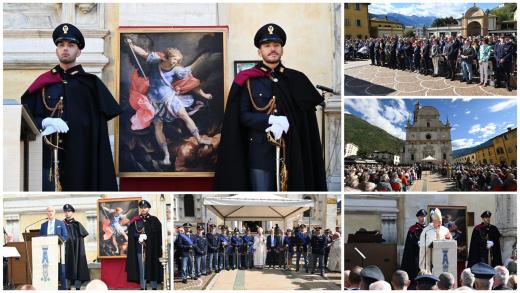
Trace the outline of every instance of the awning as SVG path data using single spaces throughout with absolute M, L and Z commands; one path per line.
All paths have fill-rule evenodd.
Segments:
M 243 195 L 223 196 L 210 196 L 204 197 L 203 204 L 209 208 L 213 212 L 225 220 L 282 220 L 294 216 L 313 207 L 314 203 L 313 200 L 287 198 L 276 195 L 266 194 L 241 194 Z
M 434 162 L 438 160 L 432 157 L 433 156 L 429 156 L 421 160 L 423 162 Z

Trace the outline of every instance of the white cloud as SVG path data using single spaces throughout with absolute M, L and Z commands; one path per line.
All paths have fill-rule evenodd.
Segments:
M 395 7 L 397 6 L 389 3 L 372 3 L 369 7 L 369 12 L 375 14 L 397 13 L 409 16 L 425 16 L 446 17 L 453 16 L 454 18 L 458 18 L 472 5 L 468 3 L 464 4 L 456 1 L 442 3 L 440 2 L 414 3 L 407 3 L 407 5 L 403 7 Z
M 478 116 L 474 116 L 473 118 L 474 120 L 478 120 L 480 118 Z
M 452 98 L 451 102 L 453 103 L 458 100 L 461 100 L 463 102 L 468 102 L 472 100 L 472 98 L 464 97 L 460 98 Z
M 345 110 L 344 113 L 347 114 L 351 114 L 349 111 Z
M 455 150 L 466 148 L 478 145 L 484 142 L 482 141 L 476 141 L 472 138 L 464 138 L 460 139 L 456 139 L 452 141 L 452 149 Z
M 461 126 L 457 123 L 456 123 L 451 126 L 456 127 Z
M 515 124 L 513 123 L 509 123 L 511 124 L 508 124 L 502 128 L 505 129 L 512 127 L 511 128 L 515 127 Z
M 471 113 L 472 112 L 469 110 L 464 113 L 467 115 Z
M 492 112 L 497 112 L 505 110 L 510 108 L 516 106 L 516 99 L 510 99 L 512 100 L 507 100 L 503 102 L 501 102 L 489 107 L 489 110 Z
M 386 131 L 392 135 L 401 139 L 405 139 L 406 135 L 405 131 L 397 125 L 398 121 L 404 121 L 408 115 L 404 103 L 402 105 L 397 99 L 395 102 L 397 109 L 384 105 L 375 99 L 345 99 L 345 105 L 350 107 L 361 114 L 362 118 L 369 123 Z
M 476 135 L 480 134 L 479 138 L 483 138 L 484 139 L 491 136 L 495 134 L 496 132 L 497 125 L 494 123 L 489 123 L 485 126 L 483 127 L 482 128 L 480 124 L 476 124 L 472 126 L 468 133 L 471 134 L 476 134 Z

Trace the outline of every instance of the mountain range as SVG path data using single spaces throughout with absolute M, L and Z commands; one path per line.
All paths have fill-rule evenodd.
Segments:
M 369 154 L 375 151 L 385 151 L 400 155 L 404 145 L 404 141 L 393 136 L 384 130 L 376 126 L 372 125 L 360 118 L 350 114 L 344 114 L 344 124 L 345 122 L 344 133 L 345 143 L 355 143 L 359 148 L 358 155 Z
M 396 13 L 380 14 L 375 14 L 369 13 L 369 18 L 372 19 L 372 18 L 385 19 L 385 17 L 392 21 L 398 22 L 406 26 L 420 27 L 424 26 L 429 27 L 436 18 L 432 16 L 414 16 L 416 15 L 409 16 Z

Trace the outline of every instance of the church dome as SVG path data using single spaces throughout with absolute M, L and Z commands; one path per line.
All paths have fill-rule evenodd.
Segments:
M 473 6 L 467 10 L 465 14 L 465 18 L 479 17 L 483 17 L 485 15 L 484 11 L 480 8 L 476 6 Z

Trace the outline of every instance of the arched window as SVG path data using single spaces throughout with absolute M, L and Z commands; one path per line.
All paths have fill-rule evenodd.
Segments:
M 184 195 L 184 216 L 187 217 L 193 217 L 195 216 L 194 201 L 193 195 Z
M 429 129 L 430 125 L 430 122 L 427 122 L 427 126 Z
M 303 217 L 310 217 L 311 215 L 311 211 L 310 209 L 305 211 L 304 210 Z M 304 199 L 308 200 L 312 200 L 312 197 L 310 196 L 305 196 Z

